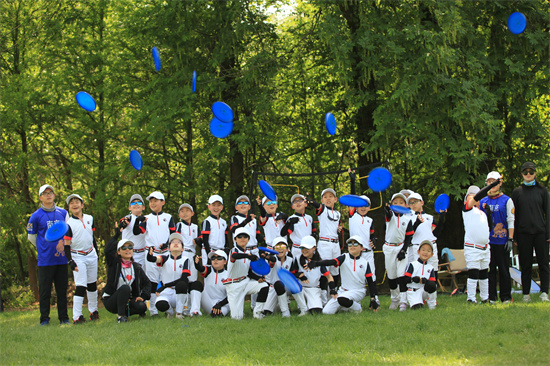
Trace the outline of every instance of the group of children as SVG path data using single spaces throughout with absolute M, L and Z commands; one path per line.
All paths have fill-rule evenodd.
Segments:
M 144 199 L 137 193 L 129 199 L 129 214 L 119 220 L 117 232 L 107 246 L 112 254 L 121 249 L 129 250 L 131 260 L 142 268 L 149 283 L 150 294 L 138 297 L 138 301 L 149 300 L 148 309 L 151 316 L 158 316 L 159 311 L 178 318 L 208 314 L 214 317 L 230 315 L 235 319 L 243 319 L 245 297 L 250 294 L 254 319 L 280 311 L 283 317 L 290 317 L 289 304 L 290 293 L 277 275 L 280 268 L 290 271 L 301 284 L 302 290 L 292 295 L 302 316 L 311 313 L 333 314 L 339 311 L 362 312 L 361 302 L 367 294 L 367 284 L 370 297 L 369 308 L 375 311 L 379 309 L 373 251 L 376 245 L 372 218 L 367 216 L 370 208 L 370 198 L 362 196 L 366 203 L 363 207 L 349 207 L 349 237 L 346 241 L 348 251 L 342 255 L 338 237 L 342 229 L 342 216 L 334 207 L 338 197 L 332 188 L 322 190 L 320 204 L 300 194 L 294 194 L 290 201 L 294 213 L 290 216 L 278 211 L 278 201 L 257 197 L 260 216 L 251 214 L 252 201 L 242 194 L 235 202 L 235 213 L 228 223 L 219 216 L 224 209 L 223 198 L 213 194 L 208 201 L 209 216 L 202 222 L 201 229 L 191 221 L 195 213 L 192 205 L 185 203 L 179 207 L 178 215 L 181 220 L 176 224 L 171 215 L 163 211 L 164 195 L 156 190 L 147 197 L 151 213 L 144 215 Z M 446 211 L 439 212 L 439 223 L 423 210 L 424 202 L 420 194 L 406 189 L 394 194 L 384 208 L 386 225 L 383 250 L 391 297 L 390 310 L 420 309 L 425 302 L 430 310 L 436 307 L 436 288 L 438 261 L 436 240 L 443 226 Z M 66 199 L 71 215 L 68 221 L 69 230 L 65 237 L 65 252 L 73 272 L 76 286 L 73 315 L 74 324 L 86 322 L 82 312 L 83 299 L 87 294 L 90 320 L 97 320 L 97 250 L 95 246 L 93 217 L 82 213 L 83 200 L 78 194 L 72 194 Z M 487 252 L 475 249 L 483 243 L 490 227 L 485 214 L 479 208 L 479 201 L 492 186 L 481 189 L 472 186 L 465 197 L 464 222 L 466 231 L 465 250 L 469 268 L 477 270 L 476 278 L 468 280 L 468 300 L 474 302 L 478 282 L 482 300 L 487 298 Z M 250 262 L 265 259 L 271 268 L 267 276 L 254 272 Z M 305 212 L 308 207 L 314 208 L 319 224 L 317 233 L 313 218 Z M 350 171 L 351 193 L 355 195 L 355 173 Z M 121 274 L 121 279 L 114 279 L 114 290 L 120 288 L 125 280 Z M 410 209 L 409 213 L 400 213 L 391 205 Z M 109 301 L 110 293 L 104 293 L 103 302 Z M 139 307 L 143 317 L 148 307 Z M 127 317 L 118 311 L 119 321 Z M 275 250 L 278 254 L 266 251 L 263 247 Z M 122 255 L 127 252 L 117 252 L 123 264 Z

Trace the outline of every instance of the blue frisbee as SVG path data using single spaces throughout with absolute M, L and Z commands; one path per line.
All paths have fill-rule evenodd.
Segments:
M 81 91 L 76 94 L 76 100 L 80 107 L 89 112 L 93 112 L 96 109 L 97 105 L 94 99 L 91 95 L 86 92 L 82 91 Z
M 223 122 L 228 123 L 233 121 L 234 115 L 232 110 L 230 106 L 223 102 L 219 101 L 212 104 L 212 111 L 215 117 L 219 120 Z
M 278 255 L 279 253 L 278 251 L 271 249 L 270 249 L 266 247 L 259 247 L 257 248 L 260 252 L 261 251 L 267 252 L 271 254 Z
M 233 129 L 233 122 L 227 123 L 225 123 L 221 121 L 214 117 L 210 122 L 209 128 L 212 135 L 218 138 L 225 138 L 231 134 Z
M 261 276 L 265 276 L 266 275 L 270 272 L 271 268 L 267 262 L 262 258 L 259 258 L 259 259 L 250 263 L 250 266 L 253 272 Z
M 511 33 L 516 34 L 520 34 L 525 31 L 527 22 L 526 19 L 525 15 L 520 12 L 513 12 L 509 17 L 507 23 L 509 29 Z
M 412 212 L 412 210 L 406 207 L 401 206 L 397 205 L 390 205 L 390 209 L 395 212 L 401 214 L 411 214 Z
M 136 150 L 132 150 L 129 155 L 129 158 L 132 166 L 137 170 L 141 170 L 143 166 L 143 162 L 140 153 Z
M 337 127 L 336 119 L 332 113 L 328 112 L 325 116 L 325 125 L 326 129 L 330 135 L 334 135 L 336 133 Z
M 439 195 L 436 199 L 435 204 L 435 210 L 438 214 L 439 213 L 448 209 L 450 204 L 450 197 L 446 194 L 444 193 Z
M 392 175 L 387 168 L 379 167 L 372 170 L 369 174 L 367 181 L 369 187 L 372 191 L 376 192 L 380 192 L 384 191 L 389 188 L 392 182 Z
M 264 194 L 269 200 L 273 201 L 277 200 L 277 196 L 275 191 L 271 186 L 269 183 L 264 180 L 259 180 L 258 184 L 261 190 Z
M 362 207 L 369 206 L 369 202 L 359 196 L 349 194 L 351 195 L 344 195 L 339 198 L 339 203 L 346 206 L 355 207 Z
M 152 56 L 153 58 L 156 71 L 160 71 L 161 69 L 161 62 L 160 55 L 159 51 L 157 47 L 153 47 L 152 50 Z
M 48 228 L 45 234 L 45 238 L 46 240 L 51 242 L 55 242 L 63 238 L 66 233 L 67 233 L 68 229 L 68 225 L 63 221 L 58 221 Z
M 279 278 L 287 290 L 294 294 L 298 293 L 302 291 L 302 287 L 298 279 L 289 271 L 283 268 L 280 268 L 277 272 Z
M 196 71 L 193 71 L 192 78 L 192 92 L 194 93 L 196 90 L 196 81 L 197 75 Z

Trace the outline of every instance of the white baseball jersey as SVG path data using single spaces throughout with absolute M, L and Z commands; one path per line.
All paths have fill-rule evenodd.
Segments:
M 141 229 L 145 234 L 146 247 L 152 247 L 158 250 L 162 244 L 167 243 L 169 237 L 172 232 L 175 232 L 175 225 L 171 215 L 161 211 L 157 213 L 151 213 L 146 216 L 147 220 L 140 225 Z
M 464 242 L 470 244 L 487 245 L 489 242 L 490 230 L 489 232 L 488 220 L 485 212 L 476 207 L 475 206 L 468 210 L 466 209 L 466 205 L 464 205 L 462 214 L 464 223 L 465 233 Z
M 93 233 L 95 230 L 93 217 L 83 213 L 82 220 L 72 215 L 68 218 L 67 223 L 69 227 L 67 232 L 64 237 L 65 240 L 71 240 L 71 251 L 81 251 L 85 252 L 90 251 L 93 247 Z
M 242 249 L 238 246 L 234 246 L 236 247 L 232 248 L 229 254 L 229 260 L 227 265 L 228 269 L 228 274 L 227 278 L 232 279 L 241 278 L 239 277 L 247 276 L 250 266 L 250 260 L 245 258 L 241 259 L 237 259 L 233 258 L 233 254 L 238 253 L 246 253 L 246 251 Z
M 289 251 L 286 255 L 284 262 L 281 263 L 280 257 L 276 257 L 277 260 L 266 277 L 266 281 L 271 284 L 273 284 L 279 280 L 279 278 L 277 272 L 280 268 L 286 269 L 286 270 L 290 271 L 291 269 L 294 258 L 290 252 Z M 273 262 L 267 262 L 271 264 Z
M 259 232 L 256 219 L 252 219 L 252 220 L 242 227 L 248 232 L 250 238 L 247 244 L 247 248 L 256 247 L 258 243 L 256 236 Z M 245 220 L 247 216 L 239 213 L 232 216 L 230 221 L 231 223 L 230 229 L 241 224 Z M 234 240 L 234 246 L 236 246 L 236 242 Z
M 182 273 L 187 273 L 187 275 L 190 275 L 189 265 L 189 261 L 187 257 L 183 255 L 178 255 L 180 256 L 174 258 L 171 254 L 161 256 L 161 262 L 156 264 L 159 267 L 161 267 L 160 272 L 160 277 L 163 284 L 172 282 L 177 280 L 181 278 Z
M 386 222 L 386 231 L 385 242 L 392 244 L 396 244 L 403 243 L 407 234 L 412 234 L 412 215 L 405 215 L 394 213 L 392 213 L 390 220 Z
M 219 249 L 223 250 L 225 247 L 225 243 L 227 231 L 227 224 L 225 220 L 220 218 L 213 215 L 209 215 L 202 223 L 202 228 L 201 235 L 208 234 L 208 242 L 210 246 L 211 252 Z
M 193 240 L 197 238 L 199 234 L 198 227 L 195 223 L 188 223 L 184 221 L 179 221 L 176 227 L 176 232 L 180 233 L 184 240 L 184 250 L 193 254 L 196 252 L 195 245 Z
M 134 245 L 134 251 L 144 249 L 146 246 L 145 235 L 141 234 L 135 236 L 133 230 L 137 216 L 132 214 L 128 214 L 123 218 L 129 218 L 130 221 L 127 227 L 122 230 L 122 239 L 130 240 Z
M 407 287 L 415 289 L 423 288 L 426 281 L 436 281 L 434 267 L 426 262 L 422 262 L 420 258 L 419 260 L 409 263 L 407 270 L 405 272 L 405 276 L 410 278 L 415 277 L 421 277 L 423 284 L 412 282 L 407 284 Z
M 362 248 L 364 252 L 370 250 L 370 245 L 371 235 L 374 235 L 373 219 L 367 216 L 363 216 L 357 212 L 358 211 L 354 208 L 349 207 L 349 236 L 360 236 L 364 241 L 367 247 Z
M 318 216 L 319 226 L 319 238 L 321 239 L 325 238 L 330 239 L 338 239 L 338 228 L 340 221 L 341 216 L 339 211 L 329 208 L 322 204 L 321 204 L 318 210 L 316 210 L 316 215 Z
M 317 267 L 306 271 L 300 262 L 306 263 L 308 261 L 304 256 L 304 259 L 301 259 L 302 255 L 300 257 L 296 258 L 295 262 L 294 262 L 298 269 L 298 272 L 301 272 L 305 274 L 309 281 L 309 285 L 302 282 L 302 287 L 316 288 L 320 286 L 320 280 L 321 276 L 328 276 L 330 273 L 326 267 L 324 266 Z
M 311 216 L 306 214 L 301 215 L 295 213 L 288 218 L 290 219 L 295 217 L 299 218 L 299 222 L 294 225 L 293 230 L 289 230 L 289 236 L 293 243 L 295 247 L 299 246 L 303 237 L 312 234 L 313 224 L 313 220 Z
M 372 277 L 372 273 L 369 265 L 366 259 L 361 256 L 357 257 L 353 257 L 348 253 L 346 253 L 334 259 L 338 262 L 338 267 L 340 268 L 341 278 L 341 286 L 345 291 L 352 290 L 365 290 L 365 286 L 367 283 L 367 278 Z
M 433 229 L 436 225 L 434 224 L 434 220 L 432 215 L 422 212 L 417 214 L 419 216 L 423 218 L 424 222 L 418 225 L 413 235 L 411 243 L 414 245 L 419 245 L 422 241 L 427 240 L 434 242 L 437 238 L 433 234 Z
M 259 225 L 263 227 L 266 244 L 270 247 L 272 246 L 272 243 L 275 238 L 280 236 L 281 229 L 284 225 L 284 221 L 277 222 L 275 219 L 278 214 L 275 214 L 266 216 L 265 221 L 264 218 L 260 218 Z
M 204 292 L 213 300 L 214 304 L 219 302 L 227 297 L 226 288 L 223 284 L 223 280 L 227 279 L 228 271 L 223 269 L 219 271 L 214 270 L 213 266 L 206 266 L 206 272 L 200 275 L 204 278 Z

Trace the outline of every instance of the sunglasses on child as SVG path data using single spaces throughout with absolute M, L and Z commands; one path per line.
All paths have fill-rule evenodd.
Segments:
M 294 203 L 302 203 L 306 201 L 303 199 L 297 199 L 292 202 Z
M 139 205 L 143 205 L 143 202 L 132 202 L 130 205 L 130 206 Z
M 278 244 L 273 247 L 276 249 L 282 249 L 287 247 L 287 245 L 285 244 Z
M 269 205 L 267 206 L 272 205 L 276 205 L 277 203 L 277 201 L 266 201 L 265 204 Z
M 348 243 L 348 247 L 356 247 L 361 245 L 361 244 L 355 241 L 352 241 Z
M 245 234 L 240 234 L 235 237 L 238 239 L 249 238 L 249 236 Z
M 225 259 L 224 257 L 220 256 L 212 256 L 211 260 L 220 260 L 220 261 Z
M 124 250 L 133 250 L 133 246 L 131 245 L 127 245 L 129 246 L 123 246 L 119 249 Z
M 521 173 L 524 175 L 534 175 L 536 172 L 532 170 L 525 170 Z
M 250 203 L 247 201 L 240 201 L 242 202 L 238 202 L 237 205 L 247 205 Z

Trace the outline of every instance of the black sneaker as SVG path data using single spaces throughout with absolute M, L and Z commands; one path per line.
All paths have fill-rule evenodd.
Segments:
M 49 324 L 49 319 L 47 319 L 42 321 L 41 321 L 40 325 L 43 326 L 48 326 Z
M 95 321 L 100 319 L 98 311 L 94 311 L 93 313 L 90 313 L 90 318 L 89 316 L 90 321 Z
M 120 316 L 122 317 L 118 317 L 117 322 L 120 323 L 124 323 L 128 322 L 128 318 L 125 316 Z
M 64 320 L 60 320 L 59 324 L 62 325 L 66 325 L 70 324 L 69 320 L 67 319 L 62 319 Z
M 86 321 L 83 315 L 79 315 L 81 316 L 76 320 L 73 321 L 73 323 L 74 325 L 79 324 L 84 324 Z

